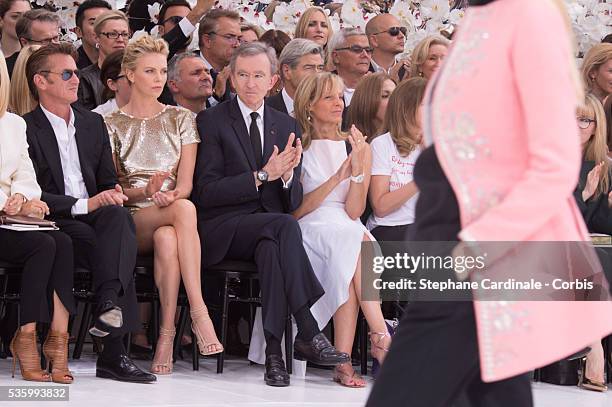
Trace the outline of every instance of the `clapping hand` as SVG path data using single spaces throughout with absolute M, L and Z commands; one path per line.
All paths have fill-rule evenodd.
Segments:
M 172 204 L 176 200 L 178 199 L 178 190 L 173 190 L 171 191 L 159 191 L 152 195 L 152 199 L 156 206 L 161 207 L 166 207 Z
M 146 198 L 152 198 L 156 193 L 160 191 L 166 179 L 169 177 L 170 173 L 165 171 L 161 172 L 156 172 L 149 180 L 145 188 L 144 193 Z
M 349 178 L 351 174 L 351 157 L 347 157 L 339 168 L 334 175 L 339 183 Z
M 265 166 L 263 168 L 268 174 L 268 181 L 273 181 L 281 177 L 287 181 L 291 175 L 292 170 L 299 164 L 299 160 L 296 156 L 299 148 L 299 156 L 300 158 L 302 149 L 301 144 L 298 139 L 297 147 L 293 147 L 292 145 L 295 139 L 295 134 L 291 133 L 284 150 L 280 153 L 278 148 L 275 144 L 273 152 Z
M 352 148 L 350 156 L 351 162 L 351 170 L 353 176 L 357 176 L 363 174 L 365 162 L 366 140 L 362 133 L 357 129 L 355 125 L 352 125 L 348 137 L 349 142 Z
M 22 194 L 18 193 L 14 193 L 14 194 L 10 196 L 6 202 L 3 210 L 6 214 L 11 216 L 16 215 L 20 212 L 26 200 Z
M 587 181 L 582 193 L 582 197 L 585 202 L 592 197 L 595 193 L 597 189 L 601 175 L 601 171 L 603 167 L 604 162 L 600 162 L 600 163 L 594 166 L 589 172 L 587 176 Z
M 292 175 L 294 170 L 300 163 L 303 149 L 301 144 L 301 140 L 298 138 L 296 138 L 294 133 L 291 133 L 289 137 L 288 142 L 285 148 L 285 150 L 293 151 L 293 159 L 290 164 L 288 170 L 283 174 L 282 179 L 286 182 L 288 182 Z M 296 147 L 292 148 L 294 139 L 295 141 Z

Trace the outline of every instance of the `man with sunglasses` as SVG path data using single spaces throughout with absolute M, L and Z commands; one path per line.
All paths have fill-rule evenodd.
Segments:
M 29 45 L 45 45 L 51 43 L 58 43 L 60 38 L 59 29 L 60 21 L 57 15 L 49 11 L 42 9 L 26 11 L 17 21 L 15 28 L 16 34 L 22 47 Z M 11 77 L 19 52 L 16 52 L 6 59 L 7 66 L 9 73 Z
M 369 71 L 371 61 L 372 49 L 369 44 L 368 39 L 364 32 L 358 28 L 343 28 L 334 34 L 328 46 L 331 48 L 331 56 L 336 69 L 335 73 L 343 79 L 345 86 L 343 101 L 345 106 L 343 111 L 342 130 L 347 132 L 350 126 L 347 122 L 347 112 L 357 85 L 359 82 Z
M 123 344 L 123 335 L 139 328 L 136 298 L 133 276 L 137 251 L 135 227 L 131 216 L 123 204 L 127 199 L 119 185 L 111 153 L 110 141 L 105 123 L 101 116 L 76 105 L 79 81 L 74 48 L 68 42 L 43 46 L 31 55 L 26 65 L 26 75 L 32 96 L 39 102 L 38 107 L 25 115 L 29 151 L 42 192 L 42 198 L 49 206 L 51 218 L 56 222 L 60 229 L 71 237 L 74 248 L 76 265 L 91 270 L 97 303 L 91 334 L 102 338 L 104 347 L 96 365 L 96 376 L 131 382 L 153 382 L 156 377 L 139 369 L 129 358 Z
M 370 71 L 373 72 L 384 72 L 390 75 L 396 80 L 401 80 L 407 71 L 404 60 L 400 62 L 396 61 L 396 56 L 404 51 L 407 29 L 401 25 L 398 19 L 394 16 L 390 14 L 379 14 L 370 20 L 366 26 L 366 34 L 368 37 L 369 43 L 373 50 Z
M 200 23 L 198 34 L 199 38 L 199 52 L 197 52 L 204 60 L 211 73 L 213 81 L 213 94 L 208 100 L 210 107 L 222 102 L 231 98 L 231 93 L 229 83 L 230 72 L 229 67 L 229 62 L 234 51 L 240 44 L 241 31 L 240 24 L 240 17 L 237 11 L 221 9 L 213 9 L 206 14 Z

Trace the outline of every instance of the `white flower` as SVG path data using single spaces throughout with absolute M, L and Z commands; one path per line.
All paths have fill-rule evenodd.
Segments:
M 329 17 L 331 25 L 333 32 L 338 32 L 341 28 L 340 16 L 337 14 L 335 14 Z
M 356 0 L 346 0 L 342 6 L 340 15 L 345 27 L 357 27 L 365 29 L 366 22 L 364 18 L 363 10 L 361 8 L 359 4 Z
M 277 30 L 280 30 L 289 33 L 293 32 L 295 28 L 296 22 L 295 18 L 289 9 L 289 5 L 286 3 L 279 3 L 274 10 L 273 18 L 273 22 Z
M 448 0 L 421 0 L 421 10 L 423 17 L 435 20 L 442 21 L 447 19 L 450 11 L 450 6 Z
M 129 43 L 131 43 L 135 41 L 139 38 L 143 36 L 148 34 L 146 30 L 144 28 L 135 32 L 134 32 L 130 40 L 129 39 Z
M 149 15 L 151 20 L 154 24 L 157 24 L 160 10 L 161 7 L 159 3 L 156 2 L 151 5 L 147 6 Z
M 464 17 L 466 12 L 462 9 L 455 9 L 450 12 L 449 19 L 450 23 L 455 25 L 459 24 Z
M 393 5 L 389 11 L 390 14 L 394 16 L 399 20 L 401 24 L 405 26 L 411 31 L 413 31 L 422 24 L 422 20 L 414 14 L 412 10 L 411 5 L 408 1 L 404 0 L 396 0 Z
M 36 5 L 40 6 L 40 7 L 44 6 L 47 2 L 47 0 L 36 0 Z

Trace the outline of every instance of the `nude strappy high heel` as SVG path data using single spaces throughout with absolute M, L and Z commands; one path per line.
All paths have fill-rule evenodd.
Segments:
M 159 337 L 155 354 L 151 367 L 151 372 L 158 375 L 165 375 L 173 373 L 173 351 L 174 339 L 176 331 L 175 329 L 165 329 L 160 327 Z M 169 351 L 165 359 L 166 360 L 161 360 L 162 347 L 168 347 Z
M 191 328 L 197 339 L 197 342 L 200 354 L 206 356 L 220 353 L 224 351 L 223 347 L 217 338 L 212 321 L 209 316 L 206 305 L 198 309 L 190 311 L 191 319 L 192 319 Z M 204 337 L 209 336 L 208 340 Z M 211 336 L 215 338 L 210 339 Z

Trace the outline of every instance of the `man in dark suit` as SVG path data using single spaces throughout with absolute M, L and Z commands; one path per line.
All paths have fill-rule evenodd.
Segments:
M 34 52 L 26 64 L 26 74 L 33 97 L 39 101 L 39 107 L 25 115 L 30 155 L 43 193 L 41 199 L 49 205 L 52 219 L 56 221 L 61 230 L 72 238 L 76 263 L 92 271 L 94 287 L 98 298 L 94 324 L 89 333 L 103 338 L 104 349 L 97 362 L 96 376 L 124 381 L 145 382 L 155 381 L 156 377 L 141 370 L 130 360 L 122 344 L 122 335 L 138 327 L 137 308 L 133 276 L 136 259 L 137 247 L 134 224 L 130 214 L 122 205 L 127 199 L 118 183 L 112 158 L 109 137 L 102 117 L 75 105 L 79 80 L 77 74 L 75 49 L 69 43 L 49 44 Z
M 295 95 L 297 88 L 303 79 L 311 75 L 324 70 L 324 56 L 322 47 L 313 41 L 300 38 L 290 41 L 284 48 L 280 55 L 279 60 L 280 73 L 284 86 L 281 92 L 266 99 L 266 104 L 275 109 L 294 117 L 293 107 Z
M 202 139 L 198 152 L 195 175 L 193 199 L 198 208 L 199 228 L 202 241 L 204 266 L 216 264 L 224 259 L 255 261 L 259 274 L 261 286 L 263 324 L 266 342 L 266 364 L 265 383 L 274 386 L 288 386 L 289 378 L 282 357 L 280 342 L 282 338 L 288 307 L 296 319 L 298 332 L 294 345 L 296 358 L 324 365 L 335 365 L 350 361 L 349 355 L 337 351 L 319 329 L 309 309 L 324 292 L 313 271 L 304 249 L 298 222 L 289 214 L 298 207 L 303 199 L 300 178 L 301 144 L 299 140 L 300 132 L 295 120 L 264 105 L 264 97 L 273 85 L 276 59 L 274 50 L 263 43 L 254 42 L 243 45 L 235 51 L 230 63 L 232 78 L 238 97 L 200 113 L 197 118 L 198 130 Z

